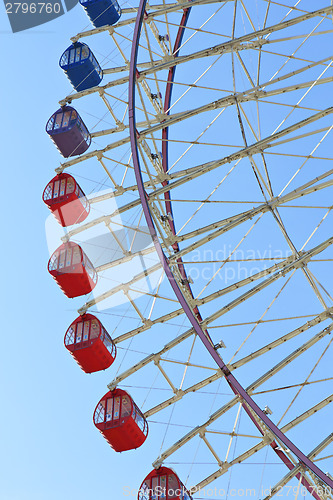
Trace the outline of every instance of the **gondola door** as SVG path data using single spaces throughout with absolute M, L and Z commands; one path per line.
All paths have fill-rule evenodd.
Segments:
M 75 345 L 75 349 L 81 349 L 88 346 L 89 342 L 90 321 L 83 321 L 85 322 L 81 322 L 77 323 L 76 334 Z

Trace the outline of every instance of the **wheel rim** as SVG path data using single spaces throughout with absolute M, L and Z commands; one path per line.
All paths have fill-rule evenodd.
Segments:
M 140 4 L 134 32 L 133 44 L 131 58 L 131 63 L 129 89 L 129 104 L 130 130 L 133 159 L 139 191 L 141 201 L 150 233 L 168 279 L 179 301 L 195 331 L 216 363 L 223 372 L 225 377 L 232 389 L 234 393 L 242 398 L 256 414 L 264 424 L 262 428 L 251 415 L 251 411 L 245 410 L 263 435 L 265 435 L 264 425 L 270 429 L 277 438 L 288 448 L 294 453 L 300 462 L 318 476 L 323 482 L 332 487 L 333 483 L 328 476 L 327 476 L 286 437 L 258 406 L 233 376 L 216 351 L 209 336 L 201 327 L 198 322 L 193 311 L 189 306 L 172 273 L 166 257 L 159 241 L 147 199 L 147 194 L 145 191 L 141 171 L 138 150 L 135 117 L 135 99 L 136 65 L 139 40 L 146 0 L 142 0 Z M 282 450 L 278 450 L 278 445 L 273 441 L 272 447 L 291 470 L 295 467 Z M 311 492 L 310 484 L 308 484 L 310 490 Z
M 136 112 L 133 100 L 135 89 L 135 77 L 136 73 L 135 60 L 135 52 L 138 46 L 139 41 L 140 21 L 144 14 L 144 3 L 142 2 L 139 8 L 139 14 L 134 33 L 134 39 L 129 80 L 130 91 L 129 116 L 129 125 L 134 167 L 136 171 L 138 185 L 138 189 L 149 229 L 155 243 L 157 252 L 163 264 L 164 270 L 170 281 L 172 287 L 193 328 L 196 332 L 203 340 L 210 353 L 216 361 L 237 394 L 242 396 L 243 400 L 247 402 L 243 407 L 257 427 L 267 434 L 267 431 L 262 424 L 262 422 L 268 427 L 279 440 L 280 451 L 277 443 L 275 450 L 285 462 L 287 466 L 289 465 L 295 471 L 298 465 L 294 465 L 285 449 L 286 448 L 300 460 L 306 467 L 314 472 L 319 480 L 331 487 L 333 486 L 331 479 L 321 472 L 310 458 L 306 457 L 290 440 L 286 439 L 282 433 L 276 427 L 271 425 L 270 420 L 267 416 L 259 407 L 237 383 L 230 371 L 223 362 L 207 336 L 198 323 L 198 317 L 194 307 L 188 305 L 188 297 L 185 296 L 184 287 L 189 288 L 189 283 L 185 283 L 181 290 L 178 284 L 180 278 L 178 274 L 175 279 L 163 250 L 159 239 L 156 233 L 155 226 L 148 204 L 140 171 L 139 157 L 137 151 L 137 135 L 135 119 Z M 293 258 L 286 262 L 285 264 L 261 275 L 261 277 L 268 276 L 272 278 L 270 284 L 278 280 L 277 273 L 281 271 L 285 274 L 295 271 L 295 264 L 300 265 L 308 263 L 311 258 L 328 248 L 331 243 L 332 238 L 327 238 L 324 242 L 313 247 L 308 254 L 302 253 L 298 255 L 298 259 Z M 273 196 L 266 203 L 258 204 L 252 211 L 243 216 L 243 221 L 248 221 L 250 217 L 261 216 L 262 213 L 271 212 L 281 207 L 281 197 L 278 201 Z M 241 154 L 252 157 L 257 154 L 258 148 L 263 148 L 272 142 L 272 137 L 270 137 L 270 142 L 257 141 L 254 147 L 246 145 L 238 155 Z M 312 319 L 314 326 L 327 320 L 331 311 L 327 304 L 326 299 L 324 312 L 319 314 Z M 330 107 L 326 110 L 318 111 L 312 114 L 312 117 L 306 118 L 307 124 L 316 123 L 320 116 L 325 120 L 325 112 L 328 117 L 331 112 Z M 294 132 L 293 126 L 285 128 L 283 132 L 278 135 L 274 136 L 274 140 L 279 140 L 283 137 Z M 231 155 L 222 159 L 224 164 L 233 161 L 237 161 L 237 154 L 230 158 Z M 330 331 L 330 324 L 328 329 L 324 329 L 319 340 L 325 337 Z M 296 198 L 295 195 L 289 194 L 284 201 L 289 202 Z M 111 386 L 124 380 L 126 376 L 119 376 Z M 226 223 L 236 228 L 235 217 Z M 305 486 L 309 486 L 308 478 L 303 475 L 301 480 L 306 483 Z M 308 192 L 304 190 L 311 188 L 306 186 L 303 190 L 305 195 L 311 195 L 312 191 Z M 169 260 L 180 269 L 175 258 Z M 168 196 L 169 191 L 167 188 L 160 194 Z M 329 401 L 329 397 L 325 397 L 323 405 L 327 405 Z M 74 165 L 76 160 L 67 162 L 68 166 Z M 166 207 L 172 207 L 167 197 L 166 203 Z M 322 181 L 328 177 L 327 172 L 323 174 Z M 89 303 L 80 310 L 86 310 L 90 305 Z M 324 134 L 329 130 L 329 126 L 325 126 Z M 320 180 L 312 184 L 318 187 Z M 248 392 L 253 392 L 251 386 L 256 384 L 251 384 Z M 258 421 L 252 411 L 261 419 Z M 332 11 L 326 8 L 325 14 Z M 163 161 L 166 165 L 165 155 L 163 155 Z M 301 325 L 299 328 L 303 330 L 306 328 Z M 187 255 L 184 251 L 179 255 Z M 159 458 L 155 465 L 161 462 Z M 329 342 L 325 349 L 329 349 Z M 75 231 L 70 234 L 75 236 Z M 166 459 L 166 454 L 161 456 Z M 239 112 L 239 104 L 236 104 Z M 297 198 L 301 194 L 297 192 Z M 329 443 L 325 440 L 325 446 Z M 159 131 L 158 125 L 155 130 Z M 175 181 L 171 178 L 169 182 Z M 295 473 L 299 476 L 299 471 Z M 310 346 L 303 349 L 307 350 Z M 294 130 L 298 130 L 299 126 Z

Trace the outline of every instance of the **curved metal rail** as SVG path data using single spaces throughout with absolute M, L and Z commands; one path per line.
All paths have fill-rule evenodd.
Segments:
M 277 427 L 259 407 L 237 380 L 231 373 L 216 350 L 207 334 L 201 327 L 198 321 L 198 313 L 191 310 L 184 296 L 173 275 L 157 235 L 148 202 L 148 196 L 144 188 L 138 151 L 135 114 L 135 89 L 137 74 L 137 58 L 142 24 L 145 13 L 146 0 L 140 0 L 135 26 L 132 45 L 129 80 L 129 118 L 130 140 L 136 179 L 141 202 L 149 231 L 165 273 L 178 300 L 189 320 L 194 330 L 224 375 L 233 392 L 241 398 L 245 404 L 244 409 L 263 436 L 267 432 L 262 428 L 266 426 L 276 438 L 282 442 L 298 459 L 300 463 L 311 471 L 333 491 L 333 481 L 287 438 L 283 432 Z M 270 445 L 279 457 L 291 471 L 296 467 L 274 440 Z M 312 495 L 319 500 L 320 498 L 306 479 L 299 472 L 297 476 Z M 183 31 L 188 15 L 188 10 L 184 15 L 182 21 L 183 25 L 180 26 L 179 37 Z M 171 97 L 172 83 L 170 83 L 165 102 L 166 106 Z M 171 199 L 166 197 L 166 201 L 171 209 Z M 253 413 L 260 419 L 264 426 L 260 425 Z M 164 161 L 167 161 L 167 156 Z

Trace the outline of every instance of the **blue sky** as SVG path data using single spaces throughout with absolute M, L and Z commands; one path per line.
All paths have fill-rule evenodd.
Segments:
M 58 107 L 58 100 L 72 91 L 68 81 L 58 66 L 59 57 L 70 43 L 69 38 L 89 25 L 88 19 L 79 4 L 67 14 L 45 25 L 12 35 L 3 5 L 0 12 L 0 41 L 2 48 L 1 110 L 2 178 L 1 188 L 2 232 L 1 258 L 3 263 L 2 307 L 4 320 L 0 366 L 2 411 L 0 415 L 1 469 L 0 500 L 53 500 L 61 498 L 75 500 L 89 500 L 97 498 L 122 499 L 124 486 L 138 487 L 151 468 L 151 461 L 158 456 L 152 445 L 159 434 L 152 422 L 152 438 L 141 448 L 130 453 L 115 454 L 98 433 L 92 422 L 93 409 L 103 394 L 114 373 L 106 372 L 89 375 L 82 373 L 63 347 L 63 337 L 66 329 L 77 315 L 77 308 L 83 303 L 80 299 L 71 301 L 61 294 L 45 268 L 49 257 L 45 233 L 45 221 L 49 214 L 41 198 L 43 190 L 61 159 L 44 130 L 47 119 Z M 248 186 L 245 182 L 242 188 L 246 191 Z M 141 401 L 145 397 L 138 391 Z M 113 317 L 108 324 L 112 327 Z

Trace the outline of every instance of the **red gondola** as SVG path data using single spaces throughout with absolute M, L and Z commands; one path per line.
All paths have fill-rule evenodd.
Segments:
M 66 332 L 64 342 L 67 349 L 85 373 L 91 373 L 108 368 L 113 362 L 116 356 L 116 347 L 111 338 L 99 320 L 94 316 L 90 314 L 85 314 L 75 319 Z
M 79 245 L 72 242 L 68 242 L 61 245 L 52 255 L 48 263 L 48 270 L 67 297 L 72 298 L 80 296 L 91 292 L 97 282 L 97 274 L 92 264 Z
M 148 432 L 148 424 L 142 413 L 136 405 L 128 393 L 120 389 L 115 389 L 105 394 L 96 407 L 93 418 L 95 425 L 115 451 L 119 452 L 137 448 L 141 446 L 147 438 Z
M 138 495 L 138 500 L 156 500 L 160 499 L 169 500 L 193 500 L 186 488 L 172 469 L 165 467 L 161 467 L 150 472 L 146 477 L 140 487 Z
M 86 197 L 79 185 L 72 176 L 66 173 L 61 173 L 53 178 L 48 184 L 44 190 L 43 195 L 43 200 L 60 224 L 64 227 L 84 221 L 89 214 L 90 206 Z

